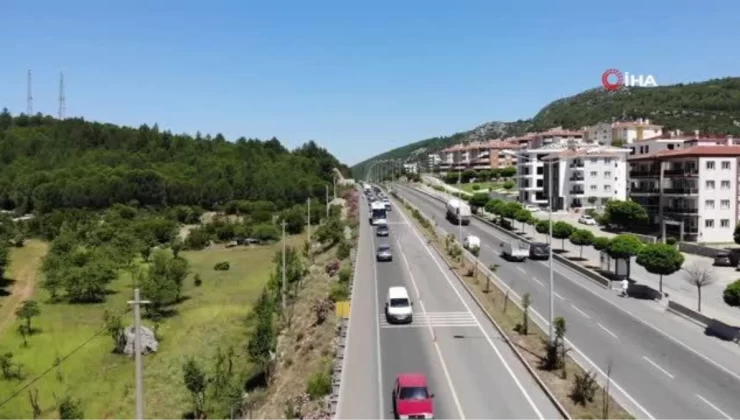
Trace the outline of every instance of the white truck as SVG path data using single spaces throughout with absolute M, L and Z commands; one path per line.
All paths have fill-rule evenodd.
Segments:
M 469 225 L 471 216 L 472 214 L 470 206 L 462 200 L 455 198 L 448 200 L 446 207 L 446 218 L 450 221 L 456 224 Z
M 376 201 L 371 204 L 370 213 L 370 224 L 374 226 L 384 225 L 388 225 L 387 214 L 387 209 L 385 204 L 381 201 Z
M 501 244 L 502 250 L 502 258 L 512 261 L 523 261 L 529 257 L 530 251 L 530 245 L 523 241 L 512 241 L 508 242 L 504 242 Z

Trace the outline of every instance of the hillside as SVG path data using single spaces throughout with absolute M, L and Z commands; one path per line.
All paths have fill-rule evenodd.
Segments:
M 359 163 L 352 168 L 354 175 L 363 174 L 367 164 L 375 159 L 406 158 L 415 150 L 424 148 L 424 155 L 460 142 L 468 142 L 543 130 L 556 126 L 574 129 L 604 121 L 619 119 L 649 118 L 655 123 L 664 125 L 668 129 L 678 129 L 686 131 L 698 130 L 715 134 L 731 134 L 740 135 L 740 78 L 735 77 L 688 84 L 681 84 L 651 88 L 627 88 L 614 92 L 608 92 L 600 88 L 588 90 L 574 96 L 557 100 L 546 106 L 531 119 L 512 122 L 491 122 L 467 131 L 448 136 L 431 138 L 389 151 Z
M 64 208 L 87 209 L 102 209 L 116 203 L 156 207 L 179 205 L 196 205 L 209 209 L 233 199 L 273 201 L 279 208 L 305 201 L 309 194 L 323 198 L 325 185 L 332 183 L 332 171 L 335 166 L 348 172 L 330 153 L 311 142 L 291 152 L 275 138 L 268 141 L 241 138 L 230 143 L 220 134 L 209 136 L 176 134 L 144 125 L 134 128 L 69 119 L 61 121 L 43 115 L 14 117 L 5 109 L 0 115 L 0 205 L 3 210 L 44 213 Z

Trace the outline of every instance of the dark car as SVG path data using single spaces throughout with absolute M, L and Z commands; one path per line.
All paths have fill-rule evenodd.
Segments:
M 530 260 L 548 260 L 550 256 L 550 248 L 547 243 L 533 242 L 530 246 Z
M 382 244 L 378 246 L 376 253 L 376 259 L 378 262 L 385 261 L 392 261 L 392 255 L 391 248 L 389 244 Z
M 387 226 L 380 225 L 376 230 L 376 235 L 379 237 L 388 237 L 389 235 L 389 230 Z
M 718 266 L 731 266 L 733 265 L 731 260 L 730 253 L 728 252 L 719 252 L 715 255 L 713 265 Z

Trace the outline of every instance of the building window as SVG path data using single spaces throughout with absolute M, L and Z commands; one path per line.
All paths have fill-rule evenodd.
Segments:
M 730 189 L 730 181 L 728 180 L 724 180 L 722 181 L 721 182 L 721 189 L 723 190 Z
M 611 158 L 605 158 L 604 161 L 606 164 L 610 164 L 612 160 Z
M 590 174 L 591 177 L 597 177 L 597 172 L 595 171 L 591 171 Z
M 731 161 L 722 161 L 721 164 L 722 169 L 725 170 L 729 170 L 731 165 L 730 162 Z
M 604 191 L 606 192 L 610 192 L 611 190 L 611 185 L 604 185 Z
M 538 179 L 540 180 L 537 180 L 537 187 L 543 187 L 543 185 L 544 181 L 542 179 Z
M 673 150 L 674 148 L 674 144 L 668 144 L 667 147 L 668 150 Z
M 715 181 L 711 180 L 707 180 L 705 184 L 707 189 L 711 190 L 715 189 Z
M 729 219 L 721 219 L 721 223 L 720 223 L 722 228 L 725 228 L 729 227 L 730 223 L 729 224 Z
M 611 177 L 611 173 L 610 171 L 606 171 L 604 174 L 604 178 L 609 179 Z
M 715 207 L 714 200 L 705 200 L 705 209 L 709 210 L 713 210 Z
M 721 200 L 721 209 L 725 210 L 730 208 L 730 200 Z
M 595 185 L 591 185 L 590 188 L 591 191 L 595 191 L 597 190 L 597 186 Z
M 706 169 L 710 170 L 714 170 L 715 168 L 715 162 L 713 161 L 707 161 L 706 164 Z
M 713 228 L 714 226 L 714 220 L 712 219 L 709 219 L 705 220 L 705 227 L 708 228 Z
M 538 175 L 542 175 L 544 172 L 544 167 L 538 167 L 536 172 Z

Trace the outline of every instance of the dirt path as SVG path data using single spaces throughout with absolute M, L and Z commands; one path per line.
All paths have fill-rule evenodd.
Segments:
M 36 240 L 27 240 L 24 247 L 20 248 L 13 248 L 11 251 L 11 261 L 10 266 L 6 273 L 6 278 L 14 280 L 13 284 L 6 287 L 6 292 L 8 288 L 11 295 L 0 298 L 0 332 L 0 337 L 4 334 L 7 328 L 12 325 L 16 318 L 15 313 L 16 308 L 23 302 L 31 298 L 33 294 L 39 268 L 42 260 L 47 251 L 48 247 L 46 243 Z

